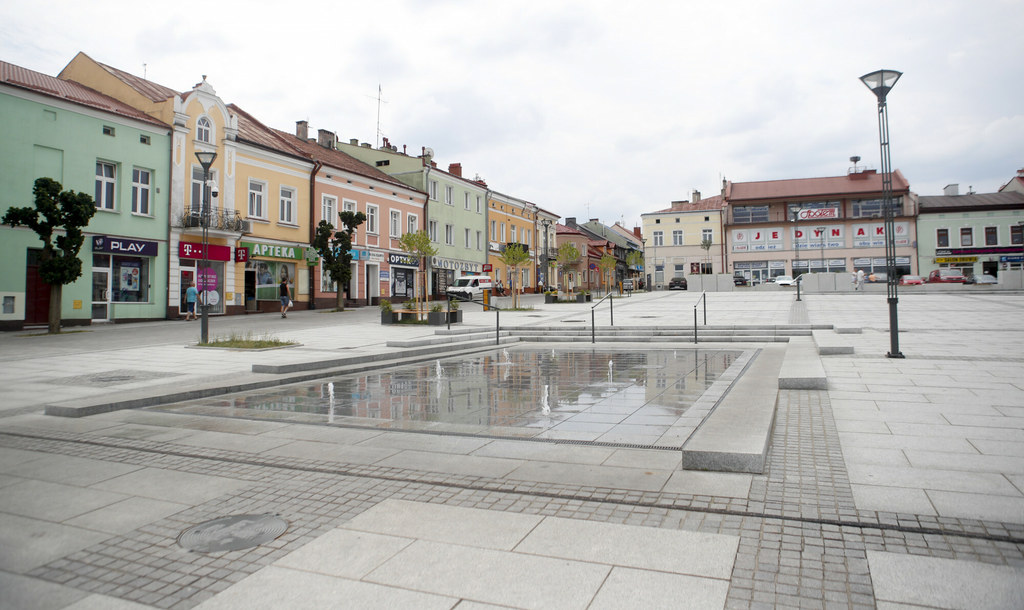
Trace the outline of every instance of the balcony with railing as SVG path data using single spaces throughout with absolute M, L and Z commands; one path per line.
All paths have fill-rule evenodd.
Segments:
M 187 209 L 178 217 L 178 226 L 186 231 L 197 230 L 201 231 L 204 225 L 211 231 L 217 231 L 246 234 L 251 232 L 251 224 L 248 220 L 244 220 L 236 210 L 216 207 L 211 207 L 208 212 L 206 224 L 200 209 Z

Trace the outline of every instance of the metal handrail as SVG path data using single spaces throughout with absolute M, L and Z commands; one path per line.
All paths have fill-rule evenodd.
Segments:
M 496 313 L 496 345 L 500 345 L 500 312 L 502 308 L 488 302 L 484 302 L 483 300 L 478 301 L 471 298 L 467 299 L 459 298 L 456 297 L 460 303 L 472 302 L 481 305 L 486 312 L 489 309 L 494 309 Z M 447 300 L 448 314 L 446 317 L 447 329 L 450 330 L 450 320 L 451 304 L 453 297 L 449 296 Z
M 706 327 L 707 323 L 706 318 L 706 291 L 702 291 L 701 295 L 698 299 L 694 306 L 694 344 L 698 343 L 697 328 L 697 307 L 703 300 L 703 323 Z
M 601 303 L 607 299 L 611 299 L 609 302 L 610 314 L 610 325 L 614 327 L 613 301 L 612 294 L 613 293 L 609 292 L 591 307 L 592 329 L 592 343 L 596 343 L 596 333 L 595 310 Z

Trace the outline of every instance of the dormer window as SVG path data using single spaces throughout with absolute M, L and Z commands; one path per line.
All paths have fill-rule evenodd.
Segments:
M 212 124 L 207 117 L 200 117 L 197 122 L 197 130 L 196 137 L 198 141 L 210 144 L 213 144 L 212 131 Z

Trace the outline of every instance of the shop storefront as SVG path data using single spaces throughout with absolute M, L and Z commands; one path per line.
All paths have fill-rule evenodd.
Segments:
M 463 275 L 479 274 L 483 264 L 478 262 L 444 258 L 435 256 L 431 258 L 431 294 L 435 296 L 441 296 L 445 294 L 449 285 L 453 284 L 455 279 Z M 508 283 L 506 278 L 501 279 Z
M 143 319 L 155 317 L 153 308 L 144 306 L 153 306 L 154 286 L 155 260 L 159 253 L 159 242 L 100 235 L 94 235 L 92 241 L 91 318 L 95 322 L 119 319 Z
M 288 281 L 293 301 L 298 304 L 299 300 L 297 296 L 303 287 L 297 274 L 299 269 L 306 266 L 306 248 L 295 246 L 287 246 L 249 242 L 241 242 L 238 248 L 246 251 L 244 291 L 246 311 L 271 310 L 280 303 L 280 285 L 282 281 Z M 274 302 L 273 306 L 263 302 Z
M 183 314 L 187 311 L 186 298 L 186 291 L 194 280 L 200 293 L 200 304 L 205 303 L 209 306 L 208 314 L 224 314 L 226 304 L 226 263 L 231 260 L 231 247 L 224 245 L 209 244 L 204 258 L 202 243 L 184 241 L 179 243 L 179 313 Z
M 393 300 L 415 298 L 415 278 L 417 270 L 417 260 L 411 256 L 396 254 L 389 254 L 387 259 L 389 264 L 390 296 Z M 385 279 L 382 273 L 381 280 Z

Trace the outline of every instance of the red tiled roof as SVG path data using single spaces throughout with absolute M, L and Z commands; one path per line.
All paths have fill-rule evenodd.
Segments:
M 585 234 L 575 229 L 567 226 L 560 223 L 556 223 L 556 235 L 560 235 L 564 234 L 571 235 L 579 235 L 583 236 Z
M 861 173 L 844 176 L 752 182 L 728 183 L 726 197 L 730 203 L 740 201 L 839 196 L 880 193 L 882 189 L 882 176 L 872 169 Z M 909 183 L 898 169 L 893 174 L 892 187 L 894 192 L 909 191 Z
M 159 84 L 134 75 L 114 67 L 98 62 L 94 62 L 105 70 L 152 101 L 157 102 L 161 102 L 166 100 L 179 94 L 179 92 Z
M 76 82 L 63 80 L 5 62 L 0 61 L 0 82 L 5 84 L 103 111 L 162 127 L 169 127 L 144 113 L 115 99 Z
M 300 150 L 307 156 L 322 163 L 327 166 L 360 175 L 370 179 L 400 187 L 404 189 L 416 191 L 413 187 L 403 183 L 378 169 L 359 160 L 341 151 L 327 148 L 313 142 L 305 141 L 298 137 L 278 129 L 273 129 L 276 134 Z
M 309 156 L 280 135 L 274 130 L 264 125 L 251 115 L 232 103 L 227 105 L 228 109 L 238 117 L 238 140 L 250 143 L 263 148 L 308 160 Z
M 708 197 L 692 203 L 688 201 L 678 202 L 674 202 L 670 208 L 648 213 L 649 214 L 680 212 L 705 211 L 712 210 L 721 210 L 725 204 L 723 196 L 717 195 L 716 196 Z

